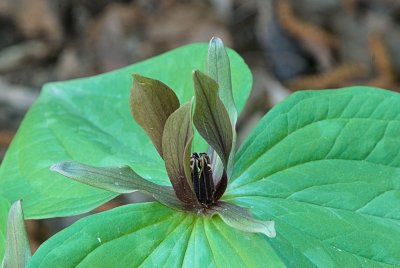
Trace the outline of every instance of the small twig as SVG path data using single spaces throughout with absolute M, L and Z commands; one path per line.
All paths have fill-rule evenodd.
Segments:
M 302 41 L 309 42 L 315 42 L 323 46 L 327 46 L 331 48 L 338 48 L 338 43 L 336 38 L 322 29 L 314 25 L 304 21 L 295 15 L 291 6 L 286 0 L 280 0 L 276 2 L 276 11 L 280 22 L 283 28 L 296 38 Z
M 15 133 L 10 131 L 0 131 L 0 148 L 3 147 L 9 147 L 7 146 L 11 143 L 13 136 L 14 138 Z
M 374 69 L 378 75 L 373 79 L 368 82 L 368 85 L 371 86 L 387 88 L 393 87 L 395 80 L 395 72 L 390 58 L 390 54 L 387 48 L 383 42 L 381 34 L 376 33 L 369 35 L 369 45 L 372 56 Z
M 287 86 L 293 90 L 308 89 L 320 89 L 338 87 L 342 86 L 344 82 L 353 80 L 355 78 L 361 77 L 367 75 L 368 69 L 365 65 L 361 64 L 354 63 L 352 64 L 344 64 L 339 66 L 328 72 L 320 74 L 299 77 L 291 80 L 287 82 Z

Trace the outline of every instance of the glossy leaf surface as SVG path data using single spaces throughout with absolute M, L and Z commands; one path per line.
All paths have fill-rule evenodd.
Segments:
M 339 90 L 297 92 L 274 108 L 262 120 L 238 152 L 234 177 L 222 199 L 249 209 L 256 219 L 275 221 L 276 237 L 272 239 L 262 235 L 242 232 L 229 227 L 218 216 L 210 219 L 174 211 L 157 204 L 145 204 L 131 205 L 93 216 L 81 221 L 53 237 L 38 250 L 33 267 L 69 263 L 65 256 L 66 251 L 75 258 L 71 265 L 105 267 L 112 261 L 127 265 L 193 267 L 215 266 L 220 267 L 282 267 L 400 267 L 400 115 L 399 111 L 400 95 L 392 92 L 364 87 L 357 87 Z M 99 263 L 100 256 L 112 256 L 105 261 Z M 85 250 L 81 251 L 77 245 L 84 245 Z M 104 227 L 116 224 L 115 228 Z
M 165 185 L 170 185 L 163 161 L 144 131 L 133 119 L 129 107 L 129 98 L 133 73 L 139 73 L 144 76 L 159 80 L 173 89 L 182 104 L 193 97 L 192 69 L 204 70 L 208 44 L 195 44 L 176 49 L 156 57 L 113 72 L 88 78 L 47 84 L 43 89 L 41 95 L 26 116 L 0 167 L 0 194 L 12 201 L 23 198 L 25 216 L 29 218 L 41 218 L 79 214 L 90 210 L 116 196 L 116 194 L 72 181 L 49 170 L 50 166 L 61 161 L 72 160 L 96 166 L 130 166 L 141 176 L 153 182 Z M 243 108 L 251 87 L 251 74 L 242 59 L 233 50 L 228 51 L 232 65 L 232 81 L 234 97 L 239 111 Z M 193 145 L 199 151 L 206 151 L 206 145 L 200 138 L 194 138 Z

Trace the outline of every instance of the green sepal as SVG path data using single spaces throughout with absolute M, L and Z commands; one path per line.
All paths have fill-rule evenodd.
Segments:
M 236 229 L 247 232 L 254 233 L 261 233 L 271 238 L 276 237 L 275 225 L 275 221 L 264 221 L 258 220 L 251 216 L 249 212 L 243 208 L 236 205 L 224 202 L 218 202 L 212 207 L 208 213 L 212 215 L 218 214 L 225 223 L 230 226 Z
M 229 158 L 227 169 L 226 169 L 229 178 L 233 171 L 233 167 L 234 163 L 236 142 L 237 136 L 236 131 L 237 111 L 233 96 L 231 77 L 231 70 L 229 58 L 221 39 L 217 37 L 213 37 L 210 41 L 208 50 L 207 61 L 207 74 L 218 83 L 219 89 L 219 96 L 224 104 L 228 112 L 232 126 L 233 135 L 232 148 Z M 220 159 L 211 147 L 211 152 L 213 164 L 213 172 L 214 178 L 217 182 L 221 178 L 223 171 L 223 165 Z
M 129 193 L 137 191 L 141 191 L 152 195 L 159 202 L 169 207 L 179 210 L 186 210 L 189 208 L 179 201 L 171 187 L 158 185 L 143 178 L 127 166 L 119 167 L 95 167 L 72 161 L 65 161 L 52 166 L 51 170 L 59 173 L 69 178 L 91 186 L 117 193 Z
M 230 63 L 228 55 L 226 51 L 223 43 L 221 39 L 217 37 L 213 37 L 210 41 L 208 50 L 207 61 L 207 75 L 209 76 L 217 82 L 219 87 L 219 96 L 221 100 L 224 104 L 228 112 L 232 126 L 234 127 L 236 125 L 237 117 L 237 111 L 232 92 L 231 71 Z

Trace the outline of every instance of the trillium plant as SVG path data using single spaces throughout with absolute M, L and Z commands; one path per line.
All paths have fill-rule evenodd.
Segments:
M 294 93 L 267 113 L 241 145 L 237 144 L 236 122 L 250 92 L 252 81 L 250 71 L 239 55 L 224 46 L 220 39 L 214 37 L 209 44 L 192 44 L 113 72 L 93 77 L 45 85 L 39 98 L 27 114 L 0 167 L 0 257 L 3 267 L 314 267 L 400 267 L 400 95 L 378 88 L 356 87 L 333 90 L 303 91 Z M 154 197 L 154 202 L 129 204 L 83 218 L 45 241 L 32 257 L 24 225 L 24 219 L 39 219 L 76 215 L 88 212 L 120 194 L 126 194 L 139 191 Z
M 271 237 L 275 237 L 274 221 L 260 221 L 253 218 L 248 211 L 236 205 L 219 201 L 226 189 L 228 182 L 228 174 L 232 173 L 236 135 L 235 128 L 237 113 L 232 94 L 230 65 L 228 56 L 221 40 L 214 38 L 210 42 L 207 61 L 207 69 L 209 76 L 195 69 L 192 75 L 194 84 L 195 98 L 180 106 L 179 100 L 174 91 L 161 81 L 134 74 L 133 86 L 130 97 L 131 110 L 134 118 L 147 134 L 159 154 L 164 161 L 166 170 L 172 186 L 162 186 L 146 180 L 128 166 L 122 167 L 95 167 L 76 162 L 63 162 L 53 165 L 50 169 L 70 178 L 102 189 L 121 194 L 133 192 L 138 190 L 150 194 L 159 202 L 169 207 L 180 211 L 211 216 L 218 214 L 228 225 L 241 230 L 251 232 L 259 232 Z M 209 145 L 209 156 L 206 152 L 198 153 L 192 151 L 192 144 L 194 135 L 193 122 L 201 136 Z M 192 105 L 196 106 L 193 113 Z M 220 90 L 218 82 L 222 85 Z

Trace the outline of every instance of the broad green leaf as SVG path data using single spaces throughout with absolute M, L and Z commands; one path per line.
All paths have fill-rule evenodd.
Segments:
M 162 138 L 165 124 L 168 118 L 174 111 L 178 109 L 180 105 L 177 97 L 173 91 L 168 86 L 157 80 L 152 79 L 135 74 L 130 100 L 132 114 L 135 120 L 145 131 L 149 136 L 161 157 L 163 157 L 162 144 Z
M 268 241 L 283 259 L 292 266 L 305 267 L 297 262 L 308 260 L 318 267 L 379 267 L 400 266 L 400 105 L 400 94 L 367 87 L 355 87 L 338 90 L 310 91 L 296 93 L 272 109 L 261 121 L 239 150 L 235 164 L 235 174 L 222 200 L 249 208 L 257 218 L 275 220 L 277 237 Z
M 6 236 L 6 229 L 8 214 L 10 204 L 8 200 L 0 196 L 0 265 L 2 261 L 4 253 Z
M 20 199 L 12 204 L 8 213 L 7 226 L 5 250 L 3 261 L 1 265 L 2 268 L 24 268 L 28 263 L 31 257 L 31 250 L 28 238 L 25 227 L 24 218 Z
M 141 176 L 155 183 L 166 185 L 170 184 L 163 162 L 144 130 L 133 120 L 129 107 L 129 98 L 133 73 L 159 80 L 173 89 L 181 103 L 188 101 L 193 97 L 192 69 L 204 70 L 208 44 L 195 44 L 173 50 L 157 57 L 109 73 L 88 78 L 52 83 L 45 85 L 39 98 L 27 114 L 0 167 L 0 194 L 12 202 L 18 199 L 23 198 L 24 213 L 27 218 L 41 218 L 72 215 L 88 211 L 116 196 L 116 194 L 72 181 L 49 170 L 50 166 L 61 161 L 72 160 L 96 166 L 130 166 Z M 232 82 L 234 98 L 239 111 L 243 108 L 251 88 L 251 75 L 245 63 L 234 51 L 228 49 L 232 70 Z M 195 137 L 193 144 L 196 151 L 205 151 L 207 147 L 203 141 Z
M 173 113 L 168 119 L 166 123 L 162 139 L 162 146 L 164 154 L 165 165 L 173 187 L 178 198 L 185 203 L 194 204 L 197 199 L 194 193 L 190 175 L 185 166 L 188 168 L 189 164 L 190 151 L 193 138 L 192 115 L 192 102 L 189 101 Z
M 260 234 L 247 233 L 236 230 L 228 226 L 218 217 L 209 218 L 193 214 L 177 212 L 155 203 L 148 203 L 144 204 L 132 204 L 94 215 L 81 220 L 52 237 L 41 246 L 33 257 L 29 267 L 136 267 L 285 267 L 275 251 L 268 243 L 268 239 Z
M 193 121 L 197 129 L 202 136 L 218 154 L 222 161 L 225 167 L 227 167 L 229 156 L 232 149 L 232 126 L 230 122 L 229 115 L 224 105 L 218 95 L 218 84 L 212 79 L 199 71 L 194 71 L 193 77 L 195 92 L 195 107 Z
M 140 191 L 150 194 L 158 201 L 170 207 L 185 211 L 185 208 L 180 200 L 178 200 L 172 188 L 168 186 L 161 186 L 145 179 L 141 177 L 128 166 L 120 167 L 94 167 L 71 161 L 66 161 L 64 162 L 58 163 L 52 166 L 51 170 L 59 173 L 71 179 L 102 189 L 117 193 L 131 193 L 139 190 Z

